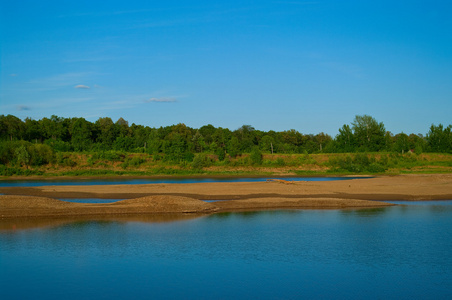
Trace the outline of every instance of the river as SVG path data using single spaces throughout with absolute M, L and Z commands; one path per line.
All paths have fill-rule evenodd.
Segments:
M 429 202 L 399 202 L 403 205 L 374 209 L 352 210 L 288 210 L 216 214 L 202 217 L 188 216 L 181 218 L 172 215 L 139 219 L 65 220 L 51 220 L 27 224 L 18 223 L 0 231 L 0 290 L 3 299 L 79 299 L 83 298 L 98 299 L 181 299 L 298 299 L 303 298 L 346 299 L 355 298 L 378 299 L 452 299 L 452 201 Z
M 198 183 L 221 182 L 262 182 L 271 179 L 281 179 L 289 181 L 326 181 L 359 179 L 371 178 L 369 177 L 177 177 L 145 178 L 112 177 L 114 178 L 91 179 L 93 178 L 77 179 L 43 179 L 35 180 L 31 179 L 21 180 L 0 180 L 0 187 L 33 187 L 53 185 L 106 185 L 129 184 L 151 184 L 174 183 Z

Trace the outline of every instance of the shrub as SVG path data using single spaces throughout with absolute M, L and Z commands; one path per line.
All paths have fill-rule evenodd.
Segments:
M 49 139 L 44 141 L 44 144 L 50 147 L 55 151 L 60 152 L 69 152 L 73 150 L 73 149 L 70 143 L 69 142 L 65 142 L 60 140 Z
M 250 154 L 250 159 L 252 164 L 255 165 L 261 165 L 263 161 L 263 159 L 262 154 L 258 147 L 254 147 L 251 153 Z
M 286 165 L 285 160 L 283 158 L 279 157 L 278 157 L 274 163 L 276 166 L 281 166 L 281 167 Z
M 209 156 L 204 153 L 198 153 L 200 154 L 196 154 L 191 164 L 191 167 L 194 169 L 201 169 L 208 166 L 212 165 L 213 161 L 212 160 Z
M 54 160 L 54 153 L 51 147 L 45 144 L 30 144 L 28 148 L 27 149 L 30 155 L 30 165 L 35 166 L 39 166 L 50 163 Z
M 371 173 L 384 173 L 386 171 L 384 167 L 378 163 L 372 163 L 367 167 L 367 171 L 369 171 Z
M 77 163 L 73 160 L 69 154 L 61 153 L 62 152 L 58 153 L 57 154 L 57 163 L 60 165 L 64 166 L 73 167 L 77 165 Z
M 145 158 L 140 157 L 136 157 L 130 158 L 129 157 L 125 159 L 125 160 L 121 165 L 122 168 L 125 169 L 130 166 L 133 167 L 138 167 L 147 160 L 143 159 Z
M 386 171 L 386 167 L 380 162 L 376 161 L 375 157 L 370 157 L 366 154 L 362 153 L 357 153 L 353 158 L 349 155 L 342 157 L 331 157 L 329 161 L 329 165 L 339 170 L 355 173 L 367 172 L 372 173 L 382 173 Z

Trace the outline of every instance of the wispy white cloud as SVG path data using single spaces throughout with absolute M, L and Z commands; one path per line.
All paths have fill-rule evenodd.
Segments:
M 47 91 L 59 89 L 68 87 L 76 85 L 78 82 L 82 82 L 87 80 L 92 77 L 93 73 L 89 72 L 74 72 L 70 73 L 65 73 L 47 77 L 34 79 L 28 82 L 27 87 L 33 89 L 37 91 Z
M 77 85 L 73 88 L 80 89 L 90 89 L 90 87 L 85 85 Z
M 162 97 L 158 98 L 154 97 L 145 101 L 145 102 L 150 103 L 154 102 L 167 103 L 172 103 L 177 102 L 177 99 L 174 97 Z
M 18 105 L 17 108 L 18 111 L 27 111 L 32 109 L 28 106 L 24 105 Z

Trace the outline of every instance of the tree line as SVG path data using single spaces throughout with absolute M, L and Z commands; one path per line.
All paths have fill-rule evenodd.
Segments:
M 197 153 L 206 153 L 215 155 L 218 160 L 223 160 L 227 157 L 236 157 L 244 153 L 279 153 L 284 154 L 307 153 L 347 153 L 370 152 L 396 152 L 400 153 L 413 152 L 417 153 L 428 152 L 452 153 L 452 126 L 432 125 L 426 135 L 399 133 L 395 135 L 385 129 L 384 124 L 367 115 L 357 115 L 350 124 L 344 124 L 334 138 L 322 132 L 318 134 L 304 134 L 293 129 L 279 132 L 258 130 L 250 125 L 244 125 L 235 130 L 214 126 L 209 124 L 196 129 L 180 124 L 156 128 L 135 124 L 129 125 L 128 121 L 120 118 L 115 122 L 109 117 L 100 118 L 93 123 L 83 118 L 64 118 L 53 115 L 49 118 L 37 120 L 29 118 L 22 120 L 12 115 L 0 115 L 0 163 L 4 164 L 18 159 L 33 165 L 47 164 L 54 152 L 103 152 L 112 150 L 152 154 L 156 158 L 174 162 L 192 161 Z

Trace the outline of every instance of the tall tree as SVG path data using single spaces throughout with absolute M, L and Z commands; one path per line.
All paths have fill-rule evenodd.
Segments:
M 385 135 L 386 131 L 384 126 L 382 122 L 378 123 L 374 118 L 368 115 L 363 115 L 361 116 L 357 115 L 352 123 L 352 128 L 354 132 L 355 139 L 358 146 L 361 150 L 368 151 L 377 151 L 382 150 L 385 146 Z
M 116 134 L 115 125 L 112 120 L 112 119 L 108 117 L 103 117 L 105 118 L 99 118 L 95 123 L 95 125 L 98 129 L 99 133 L 97 137 L 97 142 L 101 144 L 101 148 L 106 149 L 111 149 L 113 143 L 116 138 Z
M 342 128 L 339 129 L 339 133 L 336 137 L 335 139 L 336 149 L 337 152 L 354 152 L 356 149 L 355 138 L 353 134 L 353 132 L 349 125 L 344 124 Z
M 268 135 L 264 135 L 260 141 L 259 146 L 262 151 L 273 153 L 274 152 L 275 142 L 274 138 L 272 136 Z
M 68 134 L 70 124 L 72 120 L 56 116 L 57 115 L 53 115 L 49 118 L 44 118 L 40 120 L 41 130 L 42 134 L 43 134 L 45 139 L 61 140 L 68 141 L 69 132 Z
M 33 141 L 37 143 L 38 139 L 41 141 L 42 138 L 41 127 L 38 121 L 34 120 L 30 118 L 26 118 L 24 124 L 24 138 L 29 141 Z
M 318 150 L 321 152 L 323 152 L 326 147 L 332 140 L 331 136 L 322 132 L 316 135 L 315 135 L 314 139 L 318 145 Z
M 437 126 L 432 124 L 426 138 L 429 148 L 434 152 L 452 152 L 452 124 L 445 128 L 441 123 Z
M 233 136 L 230 140 L 228 146 L 227 145 L 228 152 L 231 157 L 235 157 L 240 154 L 241 154 L 240 147 L 240 143 L 237 137 L 235 136 Z
M 124 120 L 121 116 L 116 122 L 115 124 L 118 137 L 121 137 L 130 136 L 129 125 L 128 121 Z
M 395 152 L 403 153 L 409 151 L 411 148 L 409 142 L 408 135 L 402 132 L 394 136 L 394 140 L 393 149 Z
M 207 125 L 205 125 L 200 128 L 199 127 L 199 132 L 202 136 L 206 144 L 209 144 L 213 141 L 212 136 L 214 133 L 216 129 L 213 125 L 209 124 Z
M 234 130 L 234 135 L 237 137 L 240 142 L 240 145 L 241 151 L 249 153 L 257 143 L 256 139 L 254 134 L 255 128 L 250 125 L 243 125 L 235 131 Z
M 20 140 L 22 136 L 23 126 L 23 122 L 18 118 L 12 115 L 8 115 L 6 116 L 2 115 L 1 117 L 0 115 L 0 124 L 1 122 L 0 129 L 2 130 L 1 135 L 3 138 L 7 138 L 11 141 L 14 139 Z
M 92 143 L 91 137 L 92 135 L 92 124 L 83 118 L 73 118 L 70 130 L 71 132 L 71 142 L 73 147 L 75 151 L 84 151 L 89 149 Z

